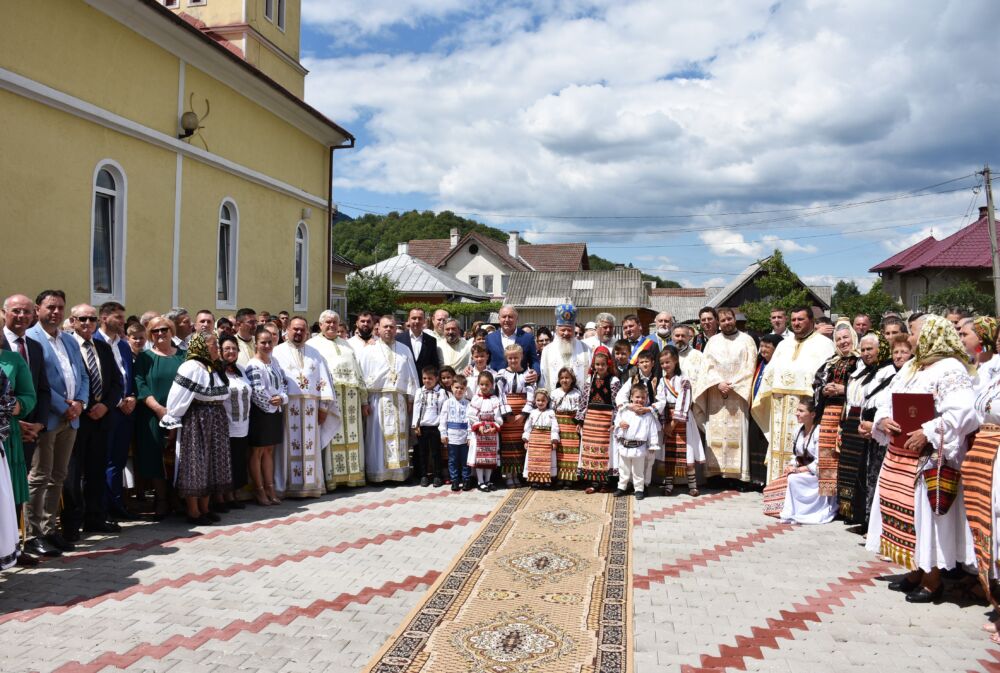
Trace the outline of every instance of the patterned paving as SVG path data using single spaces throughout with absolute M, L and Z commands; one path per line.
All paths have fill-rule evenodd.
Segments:
M 342 491 L 314 501 L 287 502 L 278 508 L 252 508 L 228 516 L 225 526 L 191 529 L 175 523 L 129 525 L 122 536 L 90 539 L 84 549 L 30 571 L 7 571 L 0 576 L 0 672 L 234 672 L 360 671 L 391 638 L 494 515 L 507 494 L 399 487 Z M 871 557 L 841 523 L 815 527 L 786 527 L 760 514 L 760 495 L 723 492 L 692 499 L 684 495 L 632 503 L 632 610 L 635 640 L 627 663 L 638 673 L 748 671 L 1000 671 L 1000 652 L 979 629 L 986 611 L 953 580 L 942 605 L 909 605 L 884 585 L 898 570 Z M 591 526 L 598 495 L 582 507 L 539 507 L 531 513 L 535 525 L 581 532 Z M 525 593 L 533 582 L 522 570 L 562 563 L 551 554 L 542 561 L 511 551 L 508 585 L 490 590 Z M 598 544 L 590 552 L 568 549 L 579 564 L 596 562 Z M 505 623 L 523 636 L 515 609 Z M 582 492 L 555 493 L 572 505 Z M 579 670 L 593 670 L 594 660 L 586 659 Z M 539 662 L 531 671 L 554 670 Z

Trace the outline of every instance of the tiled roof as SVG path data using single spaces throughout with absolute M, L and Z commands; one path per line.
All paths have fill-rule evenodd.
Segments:
M 331 261 L 333 265 L 348 268 L 355 270 L 359 269 L 358 265 L 350 259 L 338 254 L 335 251 L 331 256 Z
M 917 243 L 899 252 L 887 259 L 869 269 L 870 272 L 891 271 L 896 271 L 907 265 L 911 261 L 917 258 L 930 247 L 933 247 L 938 241 L 931 236 L 930 235 Z
M 450 239 L 418 239 L 409 241 L 408 246 L 409 254 L 436 267 L 440 262 L 450 251 Z
M 884 271 L 912 272 L 927 268 L 965 268 L 992 269 L 991 251 L 988 220 L 984 211 L 977 220 L 944 239 L 940 240 L 928 237 L 871 268 L 871 272 Z
M 387 276 L 395 282 L 399 291 L 404 294 L 438 294 L 455 295 L 481 301 L 490 299 L 487 294 L 464 282 L 452 275 L 408 254 L 401 254 L 362 269 L 362 273 L 374 273 Z
M 562 243 L 560 244 L 536 244 L 519 246 L 519 256 L 526 261 L 537 271 L 550 272 L 568 272 L 589 269 L 589 259 L 586 243 Z
M 486 247 L 514 271 L 531 271 L 556 272 L 589 269 L 589 260 L 586 243 L 536 244 L 522 244 L 518 246 L 519 259 L 510 256 L 507 244 L 476 232 L 467 232 L 453 250 L 450 246 L 450 238 L 440 239 L 418 239 L 409 241 L 409 253 L 414 256 L 434 266 L 441 266 L 458 250 L 471 240 Z
M 637 308 L 649 306 L 649 299 L 642 282 L 641 273 L 638 269 L 620 269 L 609 271 L 540 272 L 515 272 L 511 274 L 505 301 L 519 308 L 540 307 L 554 307 L 568 299 L 578 308 Z

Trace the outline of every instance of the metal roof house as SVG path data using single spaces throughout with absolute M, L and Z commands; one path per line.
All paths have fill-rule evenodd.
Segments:
M 612 313 L 619 324 L 624 315 L 637 314 L 644 327 L 651 323 L 655 314 L 650 307 L 649 297 L 639 269 L 617 269 L 606 271 L 540 272 L 512 272 L 505 302 L 514 306 L 519 311 L 519 322 L 550 326 L 554 325 L 554 311 L 556 306 L 568 300 L 578 309 L 577 322 L 584 324 L 595 319 L 597 314 L 603 312 Z
M 463 301 L 479 302 L 488 301 L 490 297 L 482 291 L 410 254 L 406 243 L 400 243 L 397 255 L 364 268 L 361 272 L 387 276 L 395 282 L 401 295 L 400 304 L 422 302 L 432 304 Z

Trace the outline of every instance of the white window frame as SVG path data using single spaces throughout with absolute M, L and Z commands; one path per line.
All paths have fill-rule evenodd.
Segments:
M 215 295 L 217 309 L 235 309 L 237 305 L 239 230 L 240 216 L 238 206 L 232 197 L 228 196 L 222 199 L 216 212 L 216 272 L 215 277 L 217 284 Z M 229 207 L 231 218 L 228 223 L 230 227 L 230 247 L 228 259 L 229 263 L 229 297 L 223 301 L 218 298 L 218 287 L 220 244 L 220 238 L 219 234 L 223 225 L 222 212 L 223 207 Z
M 264 0 L 264 15 L 265 19 L 269 21 L 274 22 L 274 0 Z
M 293 249 L 292 270 L 293 274 L 292 297 L 293 306 L 295 311 L 307 311 L 309 303 L 309 232 L 305 221 L 298 221 L 293 236 Z M 302 234 L 302 253 L 301 278 L 296 278 L 296 261 L 298 254 L 300 230 Z M 295 285 L 297 280 L 300 285 L 300 294 L 299 301 L 295 302 Z
M 509 285 L 509 274 L 501 274 L 501 281 L 500 285 L 501 289 L 501 294 L 506 296 Z
M 127 176 L 121 165 L 112 159 L 106 158 L 97 163 L 93 172 L 91 184 L 92 199 L 90 209 L 91 224 L 90 231 L 90 245 L 88 251 L 89 285 L 91 304 L 98 305 L 110 300 L 125 304 L 125 280 L 127 228 Z M 111 243 L 111 293 L 98 292 L 94 290 L 94 271 L 93 258 L 96 229 L 95 211 L 98 192 L 115 197 L 113 214 L 115 226 Z M 97 180 L 101 170 L 107 170 L 116 182 L 116 187 L 113 192 L 97 186 Z
M 276 23 L 277 27 L 281 32 L 285 32 L 286 22 L 286 0 L 275 0 L 276 4 Z

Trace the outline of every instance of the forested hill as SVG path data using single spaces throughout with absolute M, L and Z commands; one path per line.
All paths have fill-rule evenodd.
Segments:
M 474 231 L 504 243 L 508 240 L 508 232 L 444 211 L 436 214 L 430 211 L 409 211 L 404 213 L 392 212 L 385 215 L 368 214 L 356 219 L 350 219 L 340 214 L 334 225 L 333 238 L 335 251 L 363 267 L 396 255 L 398 242 L 420 239 L 440 239 L 449 238 L 451 228 L 458 228 L 461 235 Z M 599 256 L 591 254 L 589 260 L 591 269 L 598 270 L 613 269 L 616 264 Z M 658 287 L 680 287 L 678 283 L 643 273 L 644 280 L 657 280 Z

